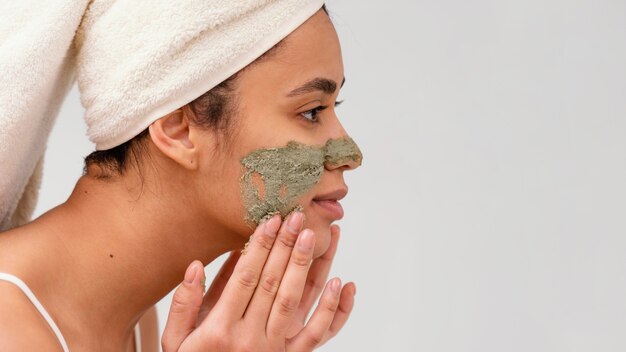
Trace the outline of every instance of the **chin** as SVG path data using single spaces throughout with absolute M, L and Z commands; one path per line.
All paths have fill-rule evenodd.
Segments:
M 331 236 L 330 227 L 331 226 L 327 226 L 319 229 L 312 229 L 316 235 L 316 242 L 313 254 L 313 258 L 315 259 L 321 256 L 326 252 L 330 245 Z
M 316 236 L 316 241 L 314 250 L 313 254 L 313 258 L 317 258 L 324 254 L 330 246 L 331 238 L 331 232 L 330 228 L 332 221 L 323 217 L 320 217 L 318 213 L 313 209 L 305 209 L 305 219 L 304 228 L 307 228 L 313 230 Z

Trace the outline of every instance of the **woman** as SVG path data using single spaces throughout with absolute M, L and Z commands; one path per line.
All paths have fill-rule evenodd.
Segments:
M 361 156 L 337 118 L 334 107 L 344 76 L 339 43 L 334 28 L 325 11 L 321 8 L 267 53 L 202 96 L 153 121 L 146 130 L 105 150 L 97 151 L 86 158 L 85 172 L 67 201 L 28 224 L 0 234 L 0 271 L 23 279 L 56 324 L 51 325 L 16 285 L 0 279 L 0 346 L 2 350 L 61 350 L 64 340 L 70 350 L 133 350 L 133 328 L 143 314 L 178 284 L 162 340 L 163 351 L 247 350 L 264 351 L 310 351 L 332 337 L 347 322 L 356 288 L 352 283 L 342 286 L 338 278 L 329 281 L 309 322 L 304 321 L 324 283 L 340 234 L 331 223 L 344 215 L 338 202 L 347 192 L 342 173 L 360 165 Z M 234 251 L 203 300 L 203 266 L 229 250 Z M 249 241 L 242 255 L 236 254 Z

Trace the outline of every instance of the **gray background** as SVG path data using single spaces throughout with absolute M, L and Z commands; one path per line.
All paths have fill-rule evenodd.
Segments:
M 333 273 L 358 284 L 355 311 L 344 331 L 321 350 L 337 351 L 626 351 L 626 46 L 626 1 L 547 1 L 363 1 L 331 0 L 328 4 L 343 43 L 347 81 L 341 96 L 347 100 L 340 110 L 344 125 L 365 152 L 364 167 L 346 176 L 352 191 L 344 203 L 348 215 L 342 222 L 343 236 Z M 94 148 L 87 140 L 77 90 L 71 91 L 50 139 L 38 214 L 65 200 L 81 172 L 82 158 Z M 158 305 L 163 324 L 169 304 L 167 299 Z M 217 262 L 206 268 L 210 276 L 219 267 Z

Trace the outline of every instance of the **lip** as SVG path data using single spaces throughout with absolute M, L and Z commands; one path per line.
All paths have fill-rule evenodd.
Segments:
M 348 192 L 348 188 L 341 188 L 328 193 L 323 194 L 316 197 L 312 199 L 315 201 L 326 200 L 333 200 L 338 201 L 342 200 L 346 196 Z
M 346 196 L 348 191 L 347 188 L 342 188 L 316 197 L 312 200 L 322 211 L 328 214 L 331 219 L 336 220 L 340 220 L 344 215 L 344 211 L 339 201 Z
M 313 203 L 324 212 L 328 214 L 331 219 L 335 220 L 339 220 L 343 218 L 344 214 L 344 210 L 339 201 L 335 200 L 313 200 Z

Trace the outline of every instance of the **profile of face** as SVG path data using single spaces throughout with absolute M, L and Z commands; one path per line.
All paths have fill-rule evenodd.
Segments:
M 199 182 L 201 198 L 205 201 L 203 213 L 226 232 L 239 237 L 244 243 L 252 232 L 249 210 L 242 189 L 242 181 L 247 169 L 241 164 L 244 158 L 269 150 L 285 151 L 288 145 L 318 151 L 327 152 L 328 141 L 350 141 L 335 112 L 335 104 L 344 79 L 344 72 L 340 45 L 334 26 L 324 11 L 320 10 L 297 29 L 284 39 L 277 51 L 266 60 L 262 60 L 239 74 L 234 92 L 236 99 L 236 107 L 229 130 L 223 138 L 218 138 L 210 131 L 196 127 L 195 133 L 201 136 L 198 147 L 202 152 L 198 167 L 203 181 Z M 325 252 L 330 242 L 330 224 L 343 216 L 343 211 L 336 201 L 344 197 L 348 191 L 342 174 L 360 165 L 360 153 L 358 158 L 338 159 L 334 162 L 322 161 L 322 172 L 309 187 L 302 188 L 294 202 L 302 206 L 305 217 L 304 226 L 313 230 L 316 235 L 315 258 Z M 262 197 L 267 190 L 262 180 L 252 180 Z M 270 154 L 275 158 L 281 158 L 281 153 Z

